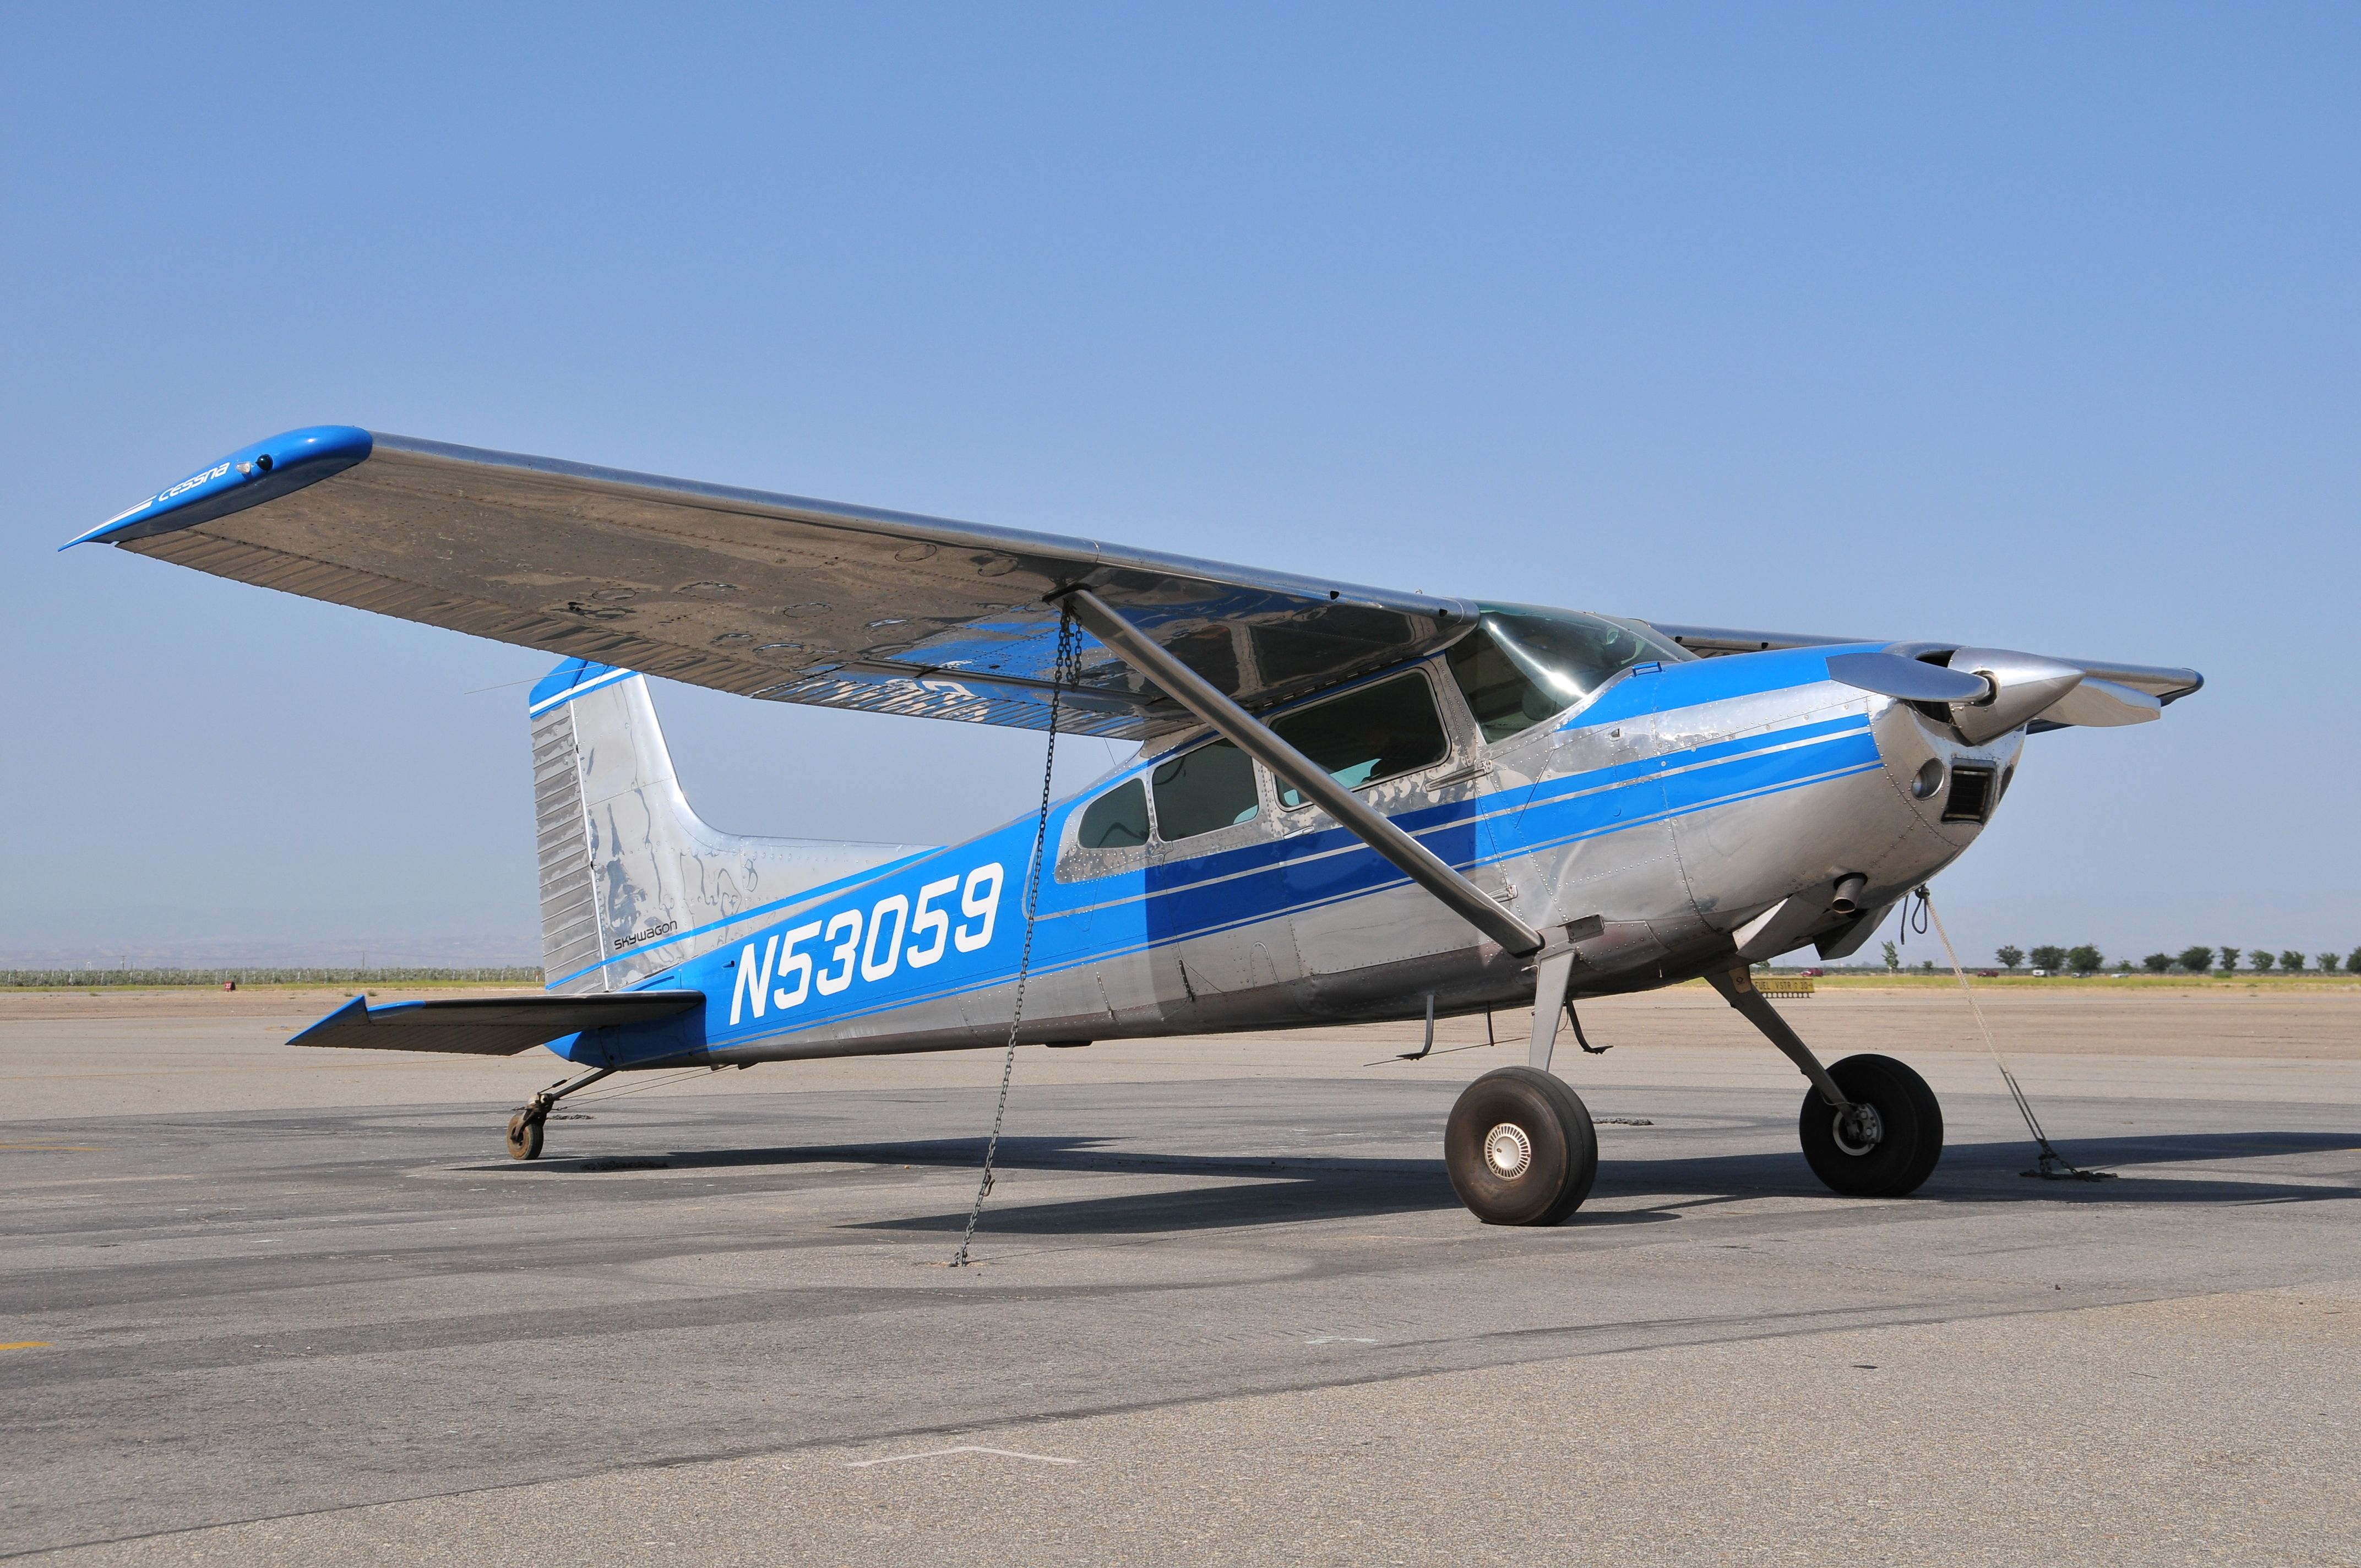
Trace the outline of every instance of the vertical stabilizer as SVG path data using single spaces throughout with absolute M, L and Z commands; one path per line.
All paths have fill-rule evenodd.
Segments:
M 567 661 L 533 687 L 529 702 L 535 797 L 545 984 L 563 992 L 617 991 L 725 941 L 731 918 L 809 889 L 924 851 L 927 847 L 749 837 L 717 832 L 693 813 L 679 786 L 642 676 L 579 659 Z

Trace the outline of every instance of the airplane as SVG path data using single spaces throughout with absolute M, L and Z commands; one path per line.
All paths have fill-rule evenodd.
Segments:
M 1937 642 L 1777 634 L 1373 588 L 1114 545 L 319 425 L 247 445 L 62 545 L 104 543 L 232 579 L 545 651 L 564 660 L 529 695 L 545 985 L 539 996 L 345 1005 L 292 1038 L 296 1045 L 513 1055 L 542 1045 L 577 1069 L 511 1115 L 509 1153 L 537 1158 L 555 1104 L 616 1072 L 1422 1019 L 1532 1008 L 1527 1060 L 1477 1077 L 1446 1119 L 1445 1171 L 1466 1208 L 1490 1224 L 1558 1224 L 1588 1196 L 1598 1163 L 1591 1117 L 1552 1058 L 1562 1018 L 1581 1036 L 1577 1001 L 1704 979 L 1809 1080 L 1797 1124 L 1808 1168 L 1838 1194 L 1900 1197 L 1925 1182 L 1943 1151 L 1941 1106 L 1918 1073 L 1880 1054 L 1823 1063 L 1750 981 L 1751 966 L 1810 944 L 1828 960 L 1855 952 L 1901 899 L 1968 850 L 2007 795 L 2030 733 L 2150 721 L 2203 684 L 2197 672 Z M 651 674 L 761 699 L 1049 731 L 1139 742 L 1137 755 L 1081 789 L 961 845 L 884 844 L 725 835 L 697 816 L 678 785 L 647 689 Z

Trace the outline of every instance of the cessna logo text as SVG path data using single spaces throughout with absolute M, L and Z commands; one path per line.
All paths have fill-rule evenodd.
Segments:
M 191 477 L 158 495 L 150 504 L 169 500 L 200 486 L 226 475 L 230 470 L 231 465 L 225 462 L 210 469 Z

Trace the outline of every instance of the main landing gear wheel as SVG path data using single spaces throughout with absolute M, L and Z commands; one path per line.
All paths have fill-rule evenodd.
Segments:
M 1468 1209 L 1488 1224 L 1551 1225 L 1565 1220 L 1587 1199 L 1598 1169 L 1598 1148 L 1594 1127 L 1584 1102 L 1563 1080 L 1528 1067 L 1509 1067 L 1483 1075 L 1464 1091 L 1450 1114 L 1445 1135 L 1446 1168 L 1454 1189 Z
M 507 1147 L 511 1157 L 522 1161 L 538 1158 L 543 1149 L 545 1112 L 529 1106 L 519 1109 L 509 1121 L 507 1131 Z
M 1828 1074 L 1853 1105 L 1846 1112 L 1833 1110 L 1816 1090 L 1806 1095 L 1798 1121 L 1803 1153 L 1815 1174 L 1831 1190 L 1846 1196 L 1900 1197 L 1916 1190 L 1933 1171 L 1942 1153 L 1943 1124 L 1938 1102 L 1925 1080 L 1905 1064 L 1881 1055 L 1860 1055 L 1830 1065 Z

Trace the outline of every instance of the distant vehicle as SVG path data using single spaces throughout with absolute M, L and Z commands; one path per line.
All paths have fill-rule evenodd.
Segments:
M 1807 967 L 1801 971 L 1804 976 L 1814 978 L 1823 977 L 1826 972 L 1824 969 L 1817 967 Z
M 1757 990 L 1748 968 L 1811 943 L 1824 960 L 1850 957 L 1904 894 L 1966 851 L 2009 788 L 2029 732 L 2146 721 L 2203 684 L 2198 673 L 1962 646 L 1722 630 L 1380 589 L 1116 546 L 319 426 L 248 446 L 80 536 L 231 578 L 551 652 L 565 661 L 529 694 L 547 994 L 344 1007 L 296 1037 L 301 1044 L 507 1054 L 543 1045 L 587 1071 L 537 1094 L 509 1121 L 510 1153 L 534 1158 L 560 1100 L 616 1071 L 1464 1015 L 1532 1003 L 1529 1064 L 1486 1073 L 1459 1098 L 1444 1130 L 1445 1169 L 1467 1207 L 1492 1223 L 1555 1223 L 1584 1201 L 1598 1167 L 1592 1119 L 1551 1061 L 1576 1000 L 1705 978 L 1811 1080 L 1798 1129 L 1812 1170 L 1839 1193 L 1899 1196 L 1920 1186 L 1942 1152 L 1942 1113 L 1921 1076 L 1883 1055 L 1822 1064 Z M 642 674 L 764 699 L 1138 740 L 1143 753 L 1075 795 L 957 847 L 735 837 L 708 828 L 679 790 Z
M 2044 969 L 2036 968 L 2029 970 L 2029 974 L 2035 978 L 2048 978 L 2051 972 Z

